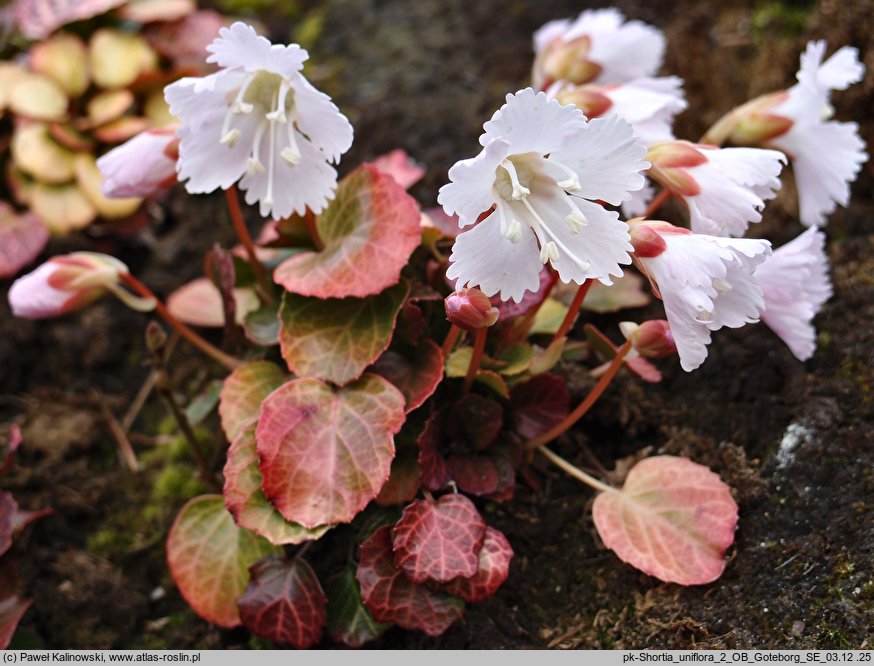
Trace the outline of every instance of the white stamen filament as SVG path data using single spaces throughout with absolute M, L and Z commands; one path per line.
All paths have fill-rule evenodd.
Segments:
M 525 198 L 521 200 L 542 230 L 551 238 L 555 245 L 567 254 L 570 259 L 576 263 L 583 272 L 587 271 L 591 268 L 591 264 L 581 259 L 566 246 L 551 230 L 534 209 L 528 199 Z M 550 258 L 553 261 L 557 261 L 559 257 L 556 249 L 554 259 Z M 540 246 L 543 247 L 543 241 Z M 535 234 L 537 230 L 535 227 Z
M 712 280 L 712 284 L 717 293 L 724 294 L 732 290 L 731 284 L 724 280 L 720 278 L 715 278 Z
M 581 184 L 578 175 L 571 168 L 556 160 L 548 159 L 548 163 L 557 167 L 568 177 L 555 183 L 567 192 L 576 192 L 581 190 Z
M 288 139 L 289 145 L 281 150 L 281 155 L 289 164 L 294 165 L 298 164 L 301 160 L 301 153 L 298 146 L 295 134 L 297 133 L 293 123 L 288 123 L 287 128 Z
M 265 169 L 263 164 L 260 159 L 260 149 L 264 134 L 268 126 L 268 122 L 262 121 L 256 129 L 253 144 L 252 153 L 247 163 L 247 172 L 251 175 L 264 173 Z
M 287 117 L 285 111 L 286 98 L 290 87 L 287 81 L 283 80 L 277 92 L 274 109 L 265 115 L 269 120 L 281 123 L 287 123 Z
M 512 195 L 513 199 L 518 200 L 522 199 L 530 194 L 530 189 L 522 185 L 519 180 L 515 167 L 511 160 L 505 159 L 501 164 L 501 165 L 509 175 L 513 190 Z
M 243 102 L 243 98 L 250 85 L 254 80 L 255 76 L 251 73 L 244 81 L 237 93 L 234 100 L 225 115 L 220 135 L 220 143 L 233 148 L 240 136 L 240 130 L 231 127 L 235 115 L 248 113 L 253 110 L 254 106 Z
M 267 190 L 262 203 L 268 206 L 272 206 L 273 202 L 274 170 L 275 172 L 275 137 L 276 121 L 269 121 L 269 150 L 268 179 Z

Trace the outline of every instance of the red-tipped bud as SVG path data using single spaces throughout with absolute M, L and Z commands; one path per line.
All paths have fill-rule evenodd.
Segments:
M 33 271 L 15 281 L 9 291 L 8 297 L 14 316 L 35 319 L 55 317 L 84 307 L 118 285 L 120 274 L 129 272 L 123 263 L 108 255 L 86 252 L 77 252 L 66 255 L 54 257 Z
M 656 257 L 667 249 L 667 245 L 661 235 L 667 234 L 681 234 L 686 235 L 692 233 L 688 229 L 677 227 L 666 222 L 657 220 L 648 220 L 641 218 L 636 218 L 629 221 L 629 232 L 636 257 L 644 259 Z
M 588 83 L 598 77 L 602 70 L 602 66 L 588 59 L 591 48 L 591 39 L 587 36 L 583 36 L 567 42 L 560 38 L 554 40 L 536 57 L 534 65 L 534 77 L 539 84 L 545 81 L 566 81 L 571 83 L 580 84 Z
M 708 161 L 704 150 L 686 141 L 672 141 L 652 146 L 645 158 L 653 164 L 648 174 L 661 185 L 676 195 L 687 197 L 700 194 L 701 189 L 698 183 L 690 174 L 688 169 L 703 164 Z
M 492 305 L 488 297 L 480 289 L 470 288 L 463 288 L 451 294 L 445 300 L 447 319 L 453 324 L 464 330 L 473 330 L 492 326 L 498 320 L 500 310 Z
M 632 322 L 620 322 L 619 327 L 626 339 L 631 341 L 633 349 L 641 356 L 652 359 L 663 358 L 677 353 L 676 345 L 667 320 L 649 320 L 639 325 Z
M 599 86 L 588 85 L 578 86 L 562 82 L 549 90 L 547 94 L 553 97 L 562 105 L 572 104 L 584 112 L 589 119 L 601 116 L 609 110 L 614 104 Z

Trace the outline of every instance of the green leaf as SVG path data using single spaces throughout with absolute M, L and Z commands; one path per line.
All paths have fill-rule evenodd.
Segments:
M 244 427 L 258 417 L 261 404 L 264 399 L 287 379 L 287 374 L 280 367 L 269 361 L 260 360 L 244 364 L 236 369 L 225 379 L 220 395 L 219 411 L 222 427 L 229 441 L 235 441 Z
M 408 294 L 409 288 L 406 283 L 401 283 L 377 295 L 364 298 L 324 299 L 286 293 L 280 308 L 280 344 L 282 354 L 293 374 L 327 380 L 339 385 L 344 385 L 360 377 L 366 368 L 378 358 L 389 345 L 398 314 Z
M 182 595 L 199 616 L 218 626 L 229 628 L 241 625 L 236 599 L 245 591 L 249 581 L 249 567 L 264 556 L 281 554 L 281 550 L 253 533 L 238 527 L 224 506 L 224 498 L 220 495 L 205 495 L 194 498 L 183 507 L 170 529 L 167 542 L 167 557 L 172 577 Z
M 540 307 L 536 315 L 531 329 L 528 335 L 541 334 L 555 334 L 559 329 L 568 311 L 568 307 L 556 299 L 548 298 Z
M 508 376 L 512 376 L 520 374 L 527 370 L 535 355 L 534 348 L 530 345 L 524 343 L 511 346 L 505 350 L 500 354 L 499 359 L 506 362 L 506 366 L 497 370 L 503 375 Z
M 341 573 L 329 580 L 325 586 L 328 599 L 327 612 L 329 633 L 332 639 L 352 647 L 357 648 L 368 642 L 377 638 L 393 625 L 389 623 L 377 623 L 361 600 L 360 587 L 355 575 L 355 569 L 348 568 Z
M 224 490 L 225 504 L 239 526 L 252 531 L 276 545 L 295 544 L 318 539 L 331 529 L 331 525 L 323 525 L 310 530 L 298 524 L 287 521 L 268 500 L 262 489 L 263 477 L 258 466 L 259 459 L 256 448 L 255 431 L 255 424 L 253 423 L 243 430 L 228 450 L 227 459 L 223 472 L 225 479 Z
M 185 410 L 186 417 L 192 426 L 198 426 L 215 408 L 219 401 L 220 394 L 223 384 L 221 380 L 214 380 L 207 385 L 206 388 L 193 398 Z
M 594 283 L 587 294 L 582 307 L 587 310 L 602 313 L 611 313 L 627 308 L 643 307 L 649 304 L 650 298 L 647 292 L 643 290 L 643 279 L 638 275 L 629 271 L 625 271 L 623 276 L 615 280 L 613 285 L 608 286 L 598 282 Z

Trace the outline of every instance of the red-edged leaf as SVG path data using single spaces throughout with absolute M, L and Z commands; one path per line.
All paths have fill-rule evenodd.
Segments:
M 417 163 L 402 149 L 396 149 L 374 159 L 370 164 L 380 171 L 391 176 L 403 189 L 408 189 L 424 177 L 426 171 Z
M 30 599 L 23 599 L 14 593 L 11 593 L 0 599 L 0 649 L 6 649 L 11 641 L 13 637 L 18 624 L 32 602 Z
M 106 12 L 125 3 L 127 0 L 17 0 L 15 7 L 15 14 L 19 29 L 27 37 L 31 39 L 43 39 L 58 28 L 72 22 L 87 19 Z
M 22 435 L 20 427 L 16 424 L 12 424 L 5 435 L 0 436 L 0 474 L 4 473 L 9 470 L 14 462 L 16 452 L 22 441 Z
M 451 474 L 445 459 L 440 452 L 439 446 L 443 438 L 443 411 L 438 411 L 429 417 L 421 434 L 417 440 L 419 451 L 418 461 L 421 474 L 421 485 L 429 490 L 434 491 L 445 488 L 451 480 Z
M 275 281 L 294 294 L 324 298 L 362 297 L 378 293 L 399 282 L 401 270 L 421 240 L 420 210 L 416 203 L 393 178 L 370 165 L 364 165 L 340 181 L 334 199 L 317 219 L 316 224 L 324 249 L 318 252 L 304 252 L 288 259 L 277 268 L 274 274 Z
M 15 517 L 18 511 L 18 505 L 11 494 L 4 491 L 0 491 L 0 555 L 4 554 L 12 545 L 12 537 L 15 525 Z
M 253 423 L 243 430 L 228 450 L 224 473 L 225 480 L 224 489 L 225 504 L 239 526 L 252 531 L 276 545 L 295 544 L 318 539 L 331 528 L 327 524 L 309 530 L 298 524 L 287 521 L 268 500 L 262 489 L 263 477 L 258 466 L 259 459 L 256 448 L 255 432 L 255 424 Z
M 282 355 L 291 370 L 297 375 L 328 380 L 341 386 L 360 377 L 366 367 L 375 361 L 389 345 L 397 316 L 408 293 L 408 285 L 401 283 L 379 294 L 365 298 L 324 299 L 285 293 L 279 313 L 281 325 L 279 337 Z
M 472 495 L 481 496 L 490 495 L 498 490 L 500 482 L 500 477 L 494 461 L 489 456 L 480 454 L 470 455 L 461 455 L 455 454 L 448 457 L 447 464 L 452 478 L 463 492 Z
M 325 586 L 328 597 L 327 612 L 328 631 L 332 639 L 355 648 L 379 637 L 392 625 L 390 623 L 377 623 L 361 599 L 360 587 L 355 575 L 355 569 L 347 568 L 341 573 L 329 580 Z
M 432 395 L 443 378 L 444 359 L 440 347 L 431 340 L 426 339 L 421 341 L 412 353 L 412 360 L 400 352 L 390 351 L 383 354 L 372 367 L 372 371 L 384 377 L 401 390 L 406 400 L 406 411 L 409 412 L 419 407 Z
M 12 277 L 23 267 L 35 259 L 45 246 L 49 238 L 49 232 L 37 216 L 29 212 L 19 214 L 10 206 L 4 202 L 0 202 L 0 279 Z
M 631 358 L 626 357 L 623 362 L 629 370 L 648 383 L 657 383 L 661 381 L 662 377 L 661 373 L 656 367 L 643 357 L 636 356 Z M 591 324 L 585 324 L 584 329 L 587 339 L 594 349 L 605 358 L 610 359 L 614 358 L 618 349 L 605 334 Z
M 281 550 L 247 530 L 237 527 L 225 507 L 222 495 L 204 495 L 192 499 L 182 509 L 171 527 L 167 542 L 167 558 L 171 574 L 181 594 L 196 613 L 211 623 L 228 628 L 237 626 L 241 623 L 236 601 L 246 588 L 249 578 L 248 568 L 263 556 L 280 554 Z
M 418 460 L 418 449 L 410 447 L 400 448 L 392 463 L 389 480 L 384 484 L 375 500 L 379 504 L 385 506 L 396 504 L 402 504 L 410 501 L 415 498 L 420 486 L 420 470 Z
M 565 381 L 558 376 L 546 373 L 538 375 L 523 384 L 516 385 L 512 390 L 510 406 L 514 431 L 521 436 L 528 439 L 538 436 L 562 421 L 569 413 L 570 398 Z
M 253 361 L 236 368 L 224 381 L 220 395 L 219 411 L 222 427 L 229 441 L 234 442 L 246 425 L 258 417 L 261 404 L 268 395 L 285 381 L 287 374 L 280 367 L 269 361 Z
M 493 595 L 508 577 L 510 563 L 514 555 L 512 548 L 503 533 L 496 529 L 489 526 L 486 530 L 485 538 L 479 554 L 479 569 L 473 577 L 457 579 L 446 584 L 443 588 L 450 594 L 461 597 L 467 601 L 473 603 L 479 602 Z
M 488 447 L 496 438 L 501 429 L 503 421 L 503 409 L 497 402 L 476 394 L 470 394 L 452 406 L 445 421 L 447 433 L 455 441 L 464 443 L 472 450 L 482 450 Z
M 265 494 L 286 519 L 311 528 L 327 524 L 349 522 L 371 500 L 376 497 L 388 477 L 394 453 L 393 435 L 399 431 L 405 419 L 403 395 L 386 380 L 373 374 L 365 374 L 360 380 L 341 389 L 314 379 L 299 379 L 288 382 L 276 390 L 263 402 L 256 437 Z
M 738 508 L 727 485 L 712 470 L 684 458 L 669 456 L 657 456 L 641 460 L 629 473 L 622 489 L 597 494 L 593 509 L 594 522 L 604 543 L 624 561 L 646 573 L 666 582 L 674 582 L 685 585 L 705 584 L 717 579 L 725 568 L 724 552 L 732 544 L 738 517 Z
M 239 614 L 243 623 L 252 633 L 280 644 L 287 644 L 301 649 L 309 647 L 319 641 L 326 621 L 326 597 L 314 572 L 308 563 L 299 558 L 292 561 L 285 561 L 278 557 L 267 557 L 250 567 L 251 580 L 245 592 L 238 600 Z
M 420 500 L 408 505 L 394 528 L 393 548 L 395 555 L 395 563 L 415 584 L 429 581 L 446 582 L 457 577 L 471 577 L 478 571 L 478 553 L 483 542 L 486 524 L 471 500 L 461 494 L 448 494 L 436 500 Z
M 464 602 L 460 599 L 433 592 L 426 587 L 412 582 L 394 563 L 392 548 L 391 526 L 383 526 L 377 530 L 361 546 L 359 552 L 359 565 L 355 576 L 360 584 L 362 600 L 377 622 L 392 622 L 406 629 L 418 629 L 431 636 L 438 636 L 463 615 Z

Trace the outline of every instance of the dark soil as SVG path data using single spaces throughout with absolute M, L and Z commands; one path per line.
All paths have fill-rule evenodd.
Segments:
M 623 374 L 594 410 L 556 449 L 582 467 L 614 466 L 615 461 L 647 452 L 683 454 L 717 471 L 735 490 L 742 516 L 730 562 L 722 578 L 709 586 L 686 588 L 662 584 L 623 564 L 600 544 L 591 521 L 591 492 L 570 479 L 543 467 L 540 493 L 521 486 L 512 503 L 484 506 L 488 519 L 507 534 L 517 554 L 509 580 L 493 599 L 468 609 L 465 619 L 437 640 L 393 629 L 377 645 L 386 648 L 661 648 L 871 648 L 874 644 L 874 210 L 870 164 L 855 183 L 853 205 L 833 215 L 827 228 L 836 294 L 818 318 L 819 348 L 813 360 L 801 365 L 763 325 L 717 334 L 703 368 L 687 375 L 672 361 L 660 363 L 666 380 L 655 388 Z M 26 437 L 16 469 L 2 481 L 24 508 L 54 507 L 56 514 L 37 523 L 12 549 L 26 595 L 34 599 L 15 644 L 56 648 L 135 647 L 223 647 L 257 645 L 244 631 L 222 632 L 199 620 L 176 593 L 164 563 L 163 542 L 174 513 L 188 497 L 202 491 L 163 407 L 153 396 L 134 425 L 132 440 L 144 470 L 132 475 L 120 462 L 100 402 L 121 420 L 146 377 L 142 336 L 146 319 L 109 300 L 62 320 L 39 323 L 12 319 L 0 296 L 0 423 L 21 423 Z M 346 168 L 400 146 L 429 167 L 427 177 L 412 192 L 429 207 L 452 162 L 475 153 L 481 126 L 507 93 L 528 84 L 531 33 L 548 19 L 575 15 L 580 3 L 489 0 L 405 2 L 327 0 L 292 20 L 312 54 L 311 79 L 334 96 L 356 126 L 356 144 L 344 161 Z M 873 2 L 619 2 L 628 15 L 664 28 L 670 44 L 664 72 L 683 76 L 691 109 L 680 118 L 678 135 L 693 139 L 723 112 L 751 96 L 789 85 L 807 39 L 828 38 L 831 51 L 846 42 L 858 46 L 869 71 L 874 70 Z M 146 233 L 122 242 L 110 235 L 53 242 L 50 253 L 85 247 L 116 253 L 161 294 L 200 273 L 200 258 L 213 242 L 233 243 L 219 197 L 191 199 L 175 193 Z M 181 343 L 170 364 L 177 391 L 186 400 L 218 375 Z M 874 76 L 835 98 L 838 118 L 857 120 L 868 145 L 874 145 L 874 125 L 870 118 Z M 780 244 L 799 233 L 791 177 L 759 230 Z M 208 419 L 198 434 L 220 446 L 216 424 Z

